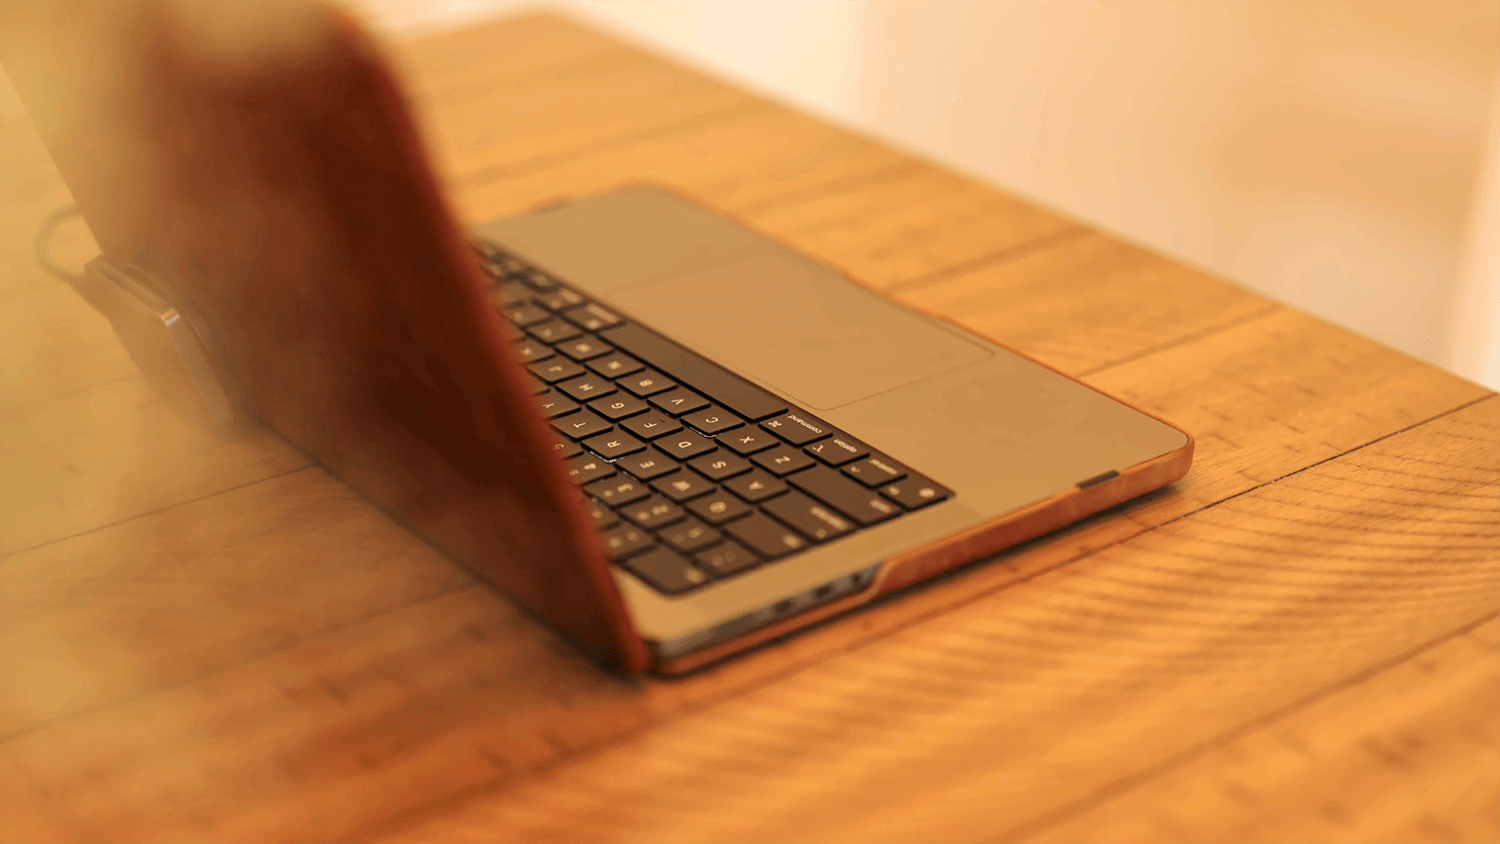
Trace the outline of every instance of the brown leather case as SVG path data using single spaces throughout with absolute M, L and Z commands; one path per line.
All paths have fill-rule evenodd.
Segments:
M 242 406 L 439 548 L 494 583 L 604 664 L 632 674 L 645 668 L 649 655 L 632 625 L 578 496 L 549 449 L 551 434 L 529 399 L 528 376 L 514 359 L 475 256 L 441 195 L 393 75 L 357 22 L 329 5 L 253 2 L 0 3 L 0 57 L 109 260 L 146 271 L 215 341 L 214 363 Z

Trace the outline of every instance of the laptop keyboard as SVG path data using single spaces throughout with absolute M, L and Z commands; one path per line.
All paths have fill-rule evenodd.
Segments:
M 556 279 L 483 241 L 475 245 L 493 282 L 491 298 L 509 320 L 518 354 L 532 376 L 534 397 L 557 434 L 554 448 L 587 500 L 588 511 L 613 562 L 661 593 L 676 595 L 773 563 L 777 565 L 800 552 L 952 497 L 951 491 L 725 369 L 588 298 Z

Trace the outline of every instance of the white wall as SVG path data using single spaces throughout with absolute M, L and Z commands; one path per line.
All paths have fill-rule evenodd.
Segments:
M 1474 221 L 1480 179 L 1500 180 L 1500 164 L 1483 174 L 1484 152 L 1500 158 L 1500 141 L 1486 140 L 1486 117 L 1500 106 L 1500 3 L 1457 0 L 1057 0 L 1053 2 L 848 0 L 547 0 L 549 4 L 826 117 L 856 126 L 951 166 L 1477 379 L 1500 387 L 1500 372 L 1486 369 L 1500 331 L 1500 314 L 1473 316 L 1500 307 L 1500 274 L 1491 255 L 1500 229 Z M 516 0 L 366 0 L 362 5 L 390 27 L 441 26 L 530 4 Z

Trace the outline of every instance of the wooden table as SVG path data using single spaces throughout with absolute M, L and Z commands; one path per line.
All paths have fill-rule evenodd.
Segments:
M 626 682 L 606 675 L 271 436 L 222 442 L 178 419 L 146 387 L 101 318 L 32 264 L 28 243 L 38 221 L 69 198 L 30 127 L 14 116 L 4 123 L 0 432 L 0 841 L 145 840 L 1092 842 L 1497 842 L 1500 826 L 1500 396 L 1421 362 L 1044 210 L 551 16 L 534 16 L 431 37 L 398 49 L 456 204 L 474 222 L 641 179 L 667 183 L 741 217 L 904 301 L 942 313 L 1185 426 L 1199 438 L 1194 470 L 1172 488 L 895 599 L 685 680 Z M 64 239 L 74 258 L 89 254 L 85 236 Z

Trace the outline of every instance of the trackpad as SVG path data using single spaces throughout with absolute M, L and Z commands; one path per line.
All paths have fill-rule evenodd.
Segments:
M 828 410 L 990 357 L 991 351 L 950 332 L 827 269 L 778 250 L 767 250 L 733 263 L 610 292 L 609 299 L 647 325 L 732 370 L 753 377 L 813 409 Z

